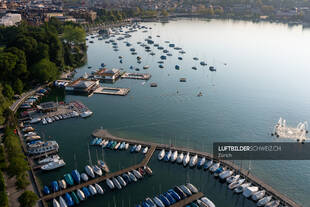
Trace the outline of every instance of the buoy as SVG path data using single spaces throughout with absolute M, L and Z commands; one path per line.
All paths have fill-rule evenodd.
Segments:
M 271 132 L 271 136 L 274 136 L 273 132 L 272 134 Z

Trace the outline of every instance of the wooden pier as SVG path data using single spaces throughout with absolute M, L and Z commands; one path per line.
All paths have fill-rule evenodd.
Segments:
M 142 73 L 124 73 L 121 77 L 121 78 L 126 79 L 133 79 L 144 80 L 148 80 L 152 77 L 151 76 L 150 74 Z
M 175 203 L 176 204 L 174 204 L 169 207 L 182 207 L 186 206 L 186 205 L 191 203 L 203 197 L 205 195 L 201 192 L 197 192 L 199 193 L 194 194 L 191 196 L 184 199 L 180 201 Z
M 129 93 L 130 89 L 128 88 L 121 88 L 105 87 L 98 87 L 94 92 L 94 94 L 99 94 L 112 95 L 125 96 Z
M 141 163 L 134 165 L 116 172 L 113 172 L 100 177 L 97 177 L 86 182 L 84 182 L 80 184 L 69 187 L 65 189 L 42 197 L 42 200 L 47 201 L 60 196 L 68 192 L 71 192 L 84 187 L 95 184 L 95 183 L 99 183 L 107 179 L 111 178 L 116 177 L 130 171 L 143 167 L 148 164 L 149 161 L 156 149 L 156 146 L 151 146 L 150 150 L 147 153 L 145 157 Z
M 107 130 L 100 129 L 94 131 L 92 135 L 95 137 L 97 137 L 114 140 L 120 142 L 126 142 L 132 144 L 140 144 L 144 146 L 149 146 L 156 147 L 157 150 L 166 149 L 164 150 L 169 150 L 181 152 L 185 153 L 189 152 L 192 156 L 196 154 L 201 157 L 205 157 L 208 159 L 212 159 L 219 162 L 223 165 L 237 172 L 249 182 L 258 187 L 266 190 L 266 195 L 271 195 L 275 199 L 280 200 L 281 204 L 285 206 L 292 207 L 301 207 L 301 206 L 286 196 L 276 190 L 255 176 L 249 173 L 249 171 L 239 167 L 230 161 L 226 160 L 219 160 L 213 157 L 213 155 L 207 152 L 201 152 L 191 149 L 164 144 L 158 144 L 156 143 L 137 140 L 122 138 L 117 137 L 110 134 Z

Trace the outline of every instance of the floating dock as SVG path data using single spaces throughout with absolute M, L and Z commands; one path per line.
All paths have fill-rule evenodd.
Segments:
M 95 94 L 99 94 L 112 95 L 125 96 L 129 93 L 130 89 L 128 88 L 121 88 L 105 87 L 101 87 L 97 88 L 94 92 Z
M 133 79 L 144 80 L 148 80 L 152 77 L 151 76 L 150 74 L 140 73 L 124 73 L 121 77 L 121 78 L 126 79 Z
M 236 165 L 230 161 L 226 160 L 219 160 L 213 157 L 213 155 L 207 152 L 201 152 L 191 149 L 164 144 L 158 144 L 156 143 L 137 140 L 121 138 L 111 135 L 107 130 L 99 129 L 94 131 L 92 135 L 95 137 L 98 137 L 113 140 L 120 142 L 126 142 L 130 144 L 139 144 L 143 146 L 150 146 L 155 147 L 157 151 L 163 149 L 168 150 L 172 150 L 172 151 L 176 150 L 179 152 L 189 152 L 191 156 L 196 155 L 207 158 L 208 159 L 212 159 L 219 162 L 226 167 L 230 169 L 234 170 L 243 177 L 249 182 L 256 186 L 266 190 L 266 194 L 273 196 L 274 199 L 278 199 L 284 206 L 291 207 L 302 207 L 296 203 L 292 200 L 286 196 L 282 194 L 255 176 L 251 174 L 246 170 Z

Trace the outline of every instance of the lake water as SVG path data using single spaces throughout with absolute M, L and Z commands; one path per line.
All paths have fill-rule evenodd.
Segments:
M 72 119 L 60 121 L 46 126 L 38 125 L 36 126 L 47 139 L 56 139 L 60 146 L 60 154 L 68 165 L 56 171 L 39 175 L 43 184 L 49 184 L 52 180 L 59 179 L 66 173 L 77 167 L 82 172 L 88 161 L 88 145 L 91 133 L 96 129 L 102 127 L 109 130 L 114 135 L 137 139 L 162 143 L 168 143 L 211 152 L 213 141 L 265 141 L 278 142 L 276 138 L 270 136 L 273 127 L 280 117 L 287 119 L 288 124 L 295 125 L 301 121 L 309 121 L 310 113 L 309 79 L 310 31 L 304 30 L 300 26 L 292 27 L 281 24 L 247 22 L 243 21 L 215 20 L 210 21 L 193 19 L 173 21 L 166 24 L 158 23 L 142 23 L 153 28 L 146 33 L 140 32 L 132 33 L 132 37 L 126 40 L 130 42 L 142 58 L 142 64 L 137 64 L 136 57 L 130 54 L 129 48 L 121 41 L 117 41 L 120 52 L 114 52 L 111 44 L 106 44 L 104 40 L 93 39 L 95 44 L 88 44 L 88 64 L 78 70 L 77 77 L 99 68 L 103 61 L 110 68 L 123 68 L 128 72 L 130 66 L 139 67 L 141 71 L 153 74 L 151 80 L 144 84 L 138 80 L 119 80 L 115 83 L 104 85 L 131 88 L 130 93 L 125 97 L 101 95 L 95 95 L 88 97 L 68 95 L 64 97 L 66 101 L 80 100 L 95 113 L 87 119 Z M 157 161 L 157 152 L 149 164 L 155 174 L 120 191 L 108 192 L 103 196 L 97 196 L 79 205 L 90 207 L 103 206 L 133 206 L 147 197 L 151 197 L 167 190 L 177 184 L 182 184 L 189 180 L 194 184 L 219 207 L 230 206 L 256 206 L 255 203 L 227 190 L 226 184 L 221 184 L 209 173 L 202 170 L 184 168 L 180 166 Z M 261 179 L 279 191 L 303 206 L 310 206 L 308 196 L 310 192 L 310 161 L 253 161 L 249 163 L 244 161 L 242 166 Z M 144 156 L 127 152 L 116 152 L 105 150 L 104 156 L 111 170 L 115 171 L 141 161 Z M 170 51 L 174 55 L 166 59 L 163 70 L 157 66 L 163 52 L 152 48 L 156 55 L 152 56 L 136 43 L 142 41 L 150 35 L 158 43 Z M 187 53 L 182 55 L 167 46 L 166 40 L 182 48 Z M 93 161 L 102 156 L 101 149 L 94 147 L 90 147 Z M 212 72 L 198 63 L 203 60 L 216 67 L 217 71 Z M 148 85 L 152 82 L 157 82 L 158 88 L 152 88 Z M 143 71 L 142 65 L 150 65 L 150 69 Z M 181 77 L 188 79 L 186 83 L 178 82 Z M 119 55 L 123 56 L 123 63 L 119 63 Z M 181 69 L 175 71 L 175 65 L 179 65 Z M 196 97 L 199 92 L 204 94 L 200 97 Z M 193 70 L 191 66 L 196 66 L 198 70 Z M 180 55 L 184 60 L 177 60 Z M 198 62 L 192 59 L 198 57 Z M 86 67 L 92 65 L 92 70 Z

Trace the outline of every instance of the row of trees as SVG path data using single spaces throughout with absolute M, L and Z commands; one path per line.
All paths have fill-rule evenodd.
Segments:
M 0 51 L 0 124 L 3 124 L 4 120 L 3 115 L 14 94 L 19 94 L 39 83 L 45 83 L 56 79 L 60 73 L 67 69 L 74 68 L 84 63 L 86 59 L 86 46 L 85 39 L 86 35 L 81 26 L 71 23 L 60 23 L 57 19 L 52 19 L 47 23 L 40 26 L 31 26 L 23 23 L 18 26 L 8 27 L 0 27 L 0 45 L 4 45 Z
M 23 189 L 29 184 L 27 177 L 28 176 L 27 172 L 29 169 L 29 167 L 24 154 L 21 149 L 21 144 L 18 136 L 14 133 L 13 129 L 9 128 L 8 127 L 5 131 L 5 138 L 4 143 L 6 150 L 7 156 L 9 163 L 7 170 L 8 174 L 11 176 L 16 176 L 16 184 L 18 188 Z

